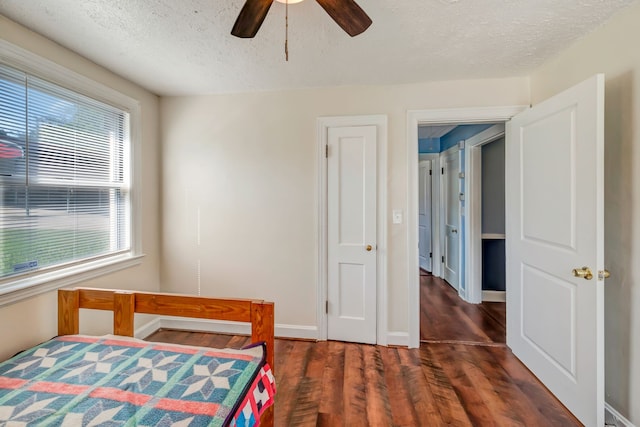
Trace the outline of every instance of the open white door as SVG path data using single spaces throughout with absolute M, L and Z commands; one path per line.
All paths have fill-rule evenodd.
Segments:
M 441 217 L 443 222 L 442 232 L 444 233 L 443 258 L 443 277 L 451 286 L 458 290 L 459 286 L 460 270 L 460 235 L 460 180 L 459 176 L 460 168 L 460 153 L 458 147 L 454 146 L 441 154 L 441 172 L 442 176 L 441 183 L 442 211 Z
M 432 217 L 431 213 L 432 205 L 431 187 L 432 183 L 431 160 L 424 160 L 419 162 L 419 263 L 421 268 L 429 272 L 432 272 Z
M 333 127 L 328 129 L 327 189 L 328 241 L 328 330 L 328 339 L 375 344 L 377 335 L 377 267 L 376 263 L 377 207 L 377 126 L 353 126 L 349 127 Z
M 598 75 L 516 116 L 507 125 L 506 164 L 507 302 L 507 343 L 514 353 L 582 423 L 588 426 L 604 426 L 604 420 L 604 233 L 604 75 Z

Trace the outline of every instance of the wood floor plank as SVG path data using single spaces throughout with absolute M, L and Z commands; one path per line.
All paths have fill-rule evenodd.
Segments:
M 491 372 L 490 378 L 492 386 L 498 395 L 505 403 L 509 405 L 518 416 L 527 426 L 536 427 L 545 427 L 549 425 L 549 420 L 540 412 L 527 395 L 526 396 L 504 369 L 502 365 L 495 359 L 494 353 L 504 353 L 509 352 L 508 348 L 489 350 L 487 347 L 478 349 L 475 353 L 476 358 L 475 362 L 479 369 L 484 372 Z
M 427 404 L 429 400 L 426 395 L 428 391 L 427 387 L 422 387 L 416 388 L 412 387 L 412 383 L 427 383 L 422 375 L 422 371 L 416 366 L 408 366 L 401 361 L 399 353 L 408 353 L 410 350 L 391 348 L 381 348 L 380 352 L 384 369 L 384 377 L 388 391 L 392 421 L 395 426 L 414 426 L 419 418 L 418 414 L 425 415 L 429 408 Z M 436 409 L 432 414 L 438 414 Z
M 458 396 L 442 366 L 440 361 L 436 358 L 432 352 L 433 345 L 421 345 L 421 365 L 426 378 L 435 400 L 441 419 L 444 424 L 460 426 L 473 426 Z
M 412 398 L 413 405 L 417 416 L 413 425 L 419 424 L 423 420 L 427 420 L 432 421 L 435 426 L 443 422 L 431 386 L 426 377 L 422 366 L 421 349 L 396 349 L 402 368 L 405 373 L 408 393 Z
M 483 400 L 480 391 L 474 383 L 474 380 L 465 369 L 466 366 L 462 363 L 459 356 L 456 352 L 455 346 L 446 344 L 430 345 L 431 354 L 439 360 L 444 372 L 448 377 L 449 381 L 469 419 L 474 426 L 479 425 L 490 425 L 493 420 L 493 415 Z M 454 354 L 456 358 L 456 363 L 451 363 L 450 357 Z
M 344 403 L 344 425 L 351 426 L 366 425 L 366 405 L 367 407 L 364 378 L 363 346 L 349 343 L 345 344 L 344 369 L 343 399 Z
M 539 381 L 510 351 L 506 352 L 497 352 L 493 349 L 486 348 L 483 350 L 492 352 L 497 362 L 504 369 L 514 382 L 539 410 L 550 425 L 567 426 L 579 426 L 582 424 L 557 400 L 551 394 Z
M 385 368 L 379 347 L 370 345 L 361 346 L 363 355 L 364 369 L 364 379 L 367 421 L 367 425 L 374 427 L 384 427 L 392 424 L 392 419 L 391 404 L 389 398 L 389 393 L 390 387 L 385 379 Z
M 276 406 L 275 417 L 276 425 L 293 425 L 292 423 L 296 414 L 295 410 L 298 403 L 299 393 L 302 393 L 303 400 L 306 399 L 306 394 L 308 383 L 302 380 L 307 367 L 307 356 L 313 343 L 302 341 L 298 343 L 291 342 L 282 365 L 278 365 L 277 358 L 276 361 L 277 366 L 276 375 L 279 375 L 281 368 L 284 372 L 281 375 L 276 377 L 279 381 L 276 385 L 278 391 L 275 400 Z
M 319 424 L 326 422 L 330 422 L 335 419 L 339 420 L 343 419 L 344 410 L 343 397 L 342 399 L 344 384 L 345 348 L 344 343 L 338 342 L 328 342 L 328 355 L 323 374 L 323 384 L 319 408 Z M 322 424 L 326 426 L 331 424 Z

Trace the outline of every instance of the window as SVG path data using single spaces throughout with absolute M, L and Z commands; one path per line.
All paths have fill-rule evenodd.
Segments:
M 97 100 L 12 67 L 0 63 L 0 293 L 7 290 L 9 284 L 22 278 L 76 267 L 125 254 L 131 256 L 132 240 L 130 117 L 129 111 Z

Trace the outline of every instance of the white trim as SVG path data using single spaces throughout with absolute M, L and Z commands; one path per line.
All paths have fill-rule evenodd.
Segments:
M 506 239 L 506 234 L 492 233 L 482 233 L 481 235 L 481 239 L 484 240 L 502 240 Z
M 418 124 L 474 123 L 507 121 L 513 116 L 529 107 L 527 106 L 508 106 L 506 107 L 492 107 L 428 110 L 408 110 L 407 115 L 407 219 L 407 254 L 408 316 L 409 348 L 419 348 L 419 295 L 419 260 L 417 236 L 418 224 Z
M 404 332 L 389 332 L 387 335 L 387 345 L 392 346 L 408 346 L 409 338 L 408 333 Z
M 130 196 L 131 209 L 130 224 L 131 250 L 125 254 L 118 254 L 87 262 L 80 262 L 70 267 L 62 267 L 57 269 L 7 278 L 1 281 L 0 306 L 10 304 L 25 298 L 115 272 L 142 263 L 141 190 L 142 177 L 141 166 L 141 107 L 138 101 L 111 88 L 15 45 L 0 39 L 0 62 L 61 86 L 128 112 L 129 116 L 130 173 L 131 177 Z
M 465 180 L 465 186 L 464 191 L 466 198 L 464 213 L 467 223 L 465 229 L 465 259 L 466 301 L 473 303 L 479 303 L 484 300 L 482 288 L 482 239 L 486 237 L 482 233 L 482 186 L 481 147 L 505 135 L 505 123 L 499 123 L 477 134 L 466 140 L 467 149 L 465 157 L 465 176 L 469 178 Z
M 133 256 L 129 255 L 119 255 L 60 269 L 43 273 L 35 273 L 31 276 L 23 277 L 18 280 L 8 280 L 3 283 L 0 292 L 0 307 L 14 303 L 23 299 L 99 277 L 141 264 L 144 255 Z
M 0 39 L 0 61 L 10 66 L 16 67 L 23 71 L 56 84 L 62 85 L 66 88 L 121 109 L 129 110 L 139 105 L 138 101 L 107 86 L 97 82 L 87 77 L 11 43 Z
M 215 333 L 220 333 L 238 335 L 249 335 L 251 332 L 250 324 L 245 322 L 236 322 L 213 320 L 186 318 L 180 318 L 163 316 L 159 318 L 159 327 L 164 328 L 188 330 Z M 275 336 L 279 338 L 290 338 L 316 340 L 318 339 L 318 330 L 316 326 L 277 324 L 275 326 Z
M 294 325 L 284 324 L 275 324 L 275 336 L 279 338 L 292 338 L 314 340 L 318 340 L 318 328 L 314 326 Z
M 157 317 L 138 328 L 134 332 L 134 337 L 140 339 L 144 339 L 146 338 L 161 328 L 161 319 Z
M 482 301 L 485 302 L 506 302 L 506 293 L 507 292 L 503 291 L 482 290 Z
M 317 122 L 317 131 L 318 193 L 318 272 L 317 295 L 317 338 L 321 340 L 327 340 L 327 316 L 325 310 L 325 302 L 327 298 L 327 182 L 327 160 L 325 156 L 325 148 L 328 136 L 328 128 L 333 127 L 360 126 L 377 125 L 377 196 L 378 206 L 377 219 L 378 223 L 377 230 L 377 345 L 387 345 L 387 206 L 387 159 L 388 119 L 386 115 L 369 115 L 367 116 L 352 116 L 318 117 Z
M 605 402 L 605 421 L 606 425 L 612 425 L 618 427 L 635 427 L 629 420 L 622 415 L 614 408 L 609 404 Z

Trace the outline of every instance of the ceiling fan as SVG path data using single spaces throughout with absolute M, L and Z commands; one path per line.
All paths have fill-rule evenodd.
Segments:
M 353 0 L 316 0 L 339 26 L 352 37 L 362 33 L 371 25 L 372 21 L 359 5 Z M 263 22 L 274 0 L 246 0 L 246 1 L 232 29 L 231 34 L 237 37 L 244 38 L 253 38 L 256 34 Z M 292 0 L 288 0 L 288 3 L 293 3 L 298 1 Z M 287 0 L 277 0 L 281 2 L 287 2 Z

